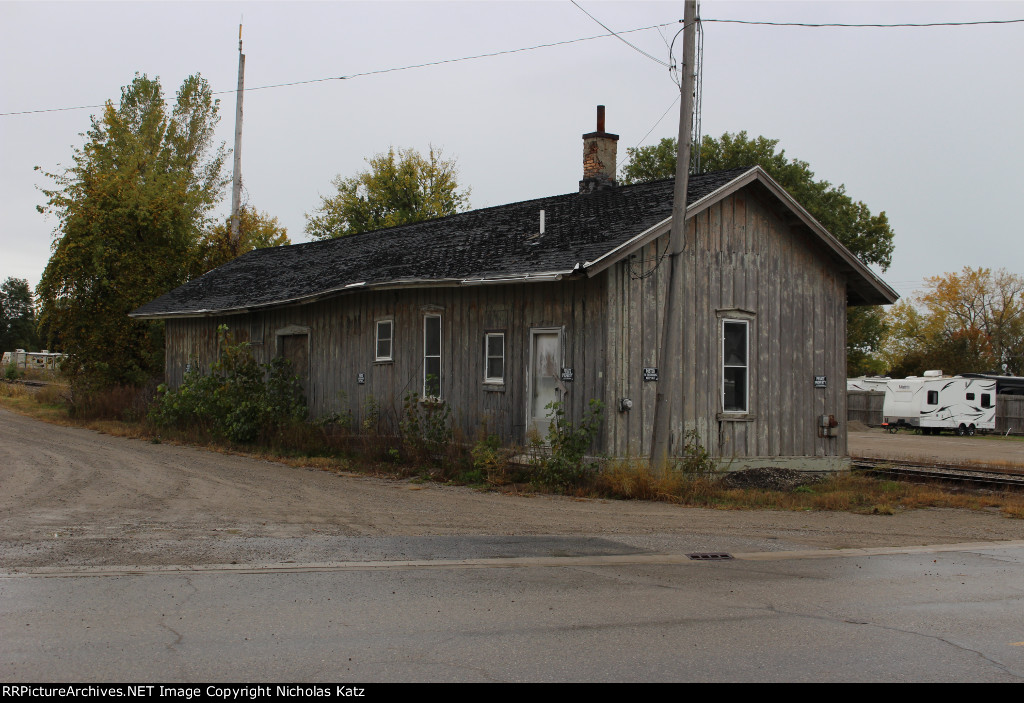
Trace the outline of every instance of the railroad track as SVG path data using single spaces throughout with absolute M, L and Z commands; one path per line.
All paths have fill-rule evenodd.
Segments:
M 869 472 L 901 478 L 971 484 L 994 488 L 1008 488 L 1024 490 L 1024 471 L 996 470 L 937 464 L 925 464 L 903 461 L 853 458 L 851 462 L 851 468 Z

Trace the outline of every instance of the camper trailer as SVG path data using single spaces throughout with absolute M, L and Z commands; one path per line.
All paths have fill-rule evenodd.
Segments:
M 942 376 L 941 371 L 926 371 L 923 376 L 889 380 L 885 386 L 885 396 L 883 408 L 883 426 L 893 431 L 901 427 L 920 429 L 923 434 L 937 434 L 943 430 L 951 430 L 960 435 L 974 435 L 977 430 L 995 430 L 996 382 L 984 379 Z
M 19 370 L 25 370 L 54 371 L 58 369 L 64 355 L 60 353 L 43 350 L 39 352 L 27 352 L 23 349 L 17 349 L 12 352 L 4 352 L 0 363 L 0 367 L 6 369 L 9 365 L 13 365 Z
M 872 376 L 874 377 L 861 376 L 847 379 L 847 392 L 864 392 L 869 391 L 880 392 L 884 392 L 888 383 L 892 380 L 890 377 Z

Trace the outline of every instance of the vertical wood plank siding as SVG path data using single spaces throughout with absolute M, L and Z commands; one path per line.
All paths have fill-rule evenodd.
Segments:
M 675 414 L 679 420 L 672 429 L 672 453 L 681 453 L 685 431 L 696 430 L 703 445 L 719 458 L 841 457 L 846 455 L 845 390 L 845 281 L 806 234 L 788 224 L 748 190 L 729 196 L 689 221 L 685 239 L 683 290 L 683 355 L 682 396 Z M 667 244 L 667 234 L 608 270 L 608 375 L 605 394 L 613 403 L 624 396 L 633 400 L 633 409 L 625 413 L 609 412 L 607 450 L 614 455 L 644 456 L 649 452 L 657 382 L 642 382 L 642 368 L 655 364 L 660 343 L 661 315 L 667 283 L 668 257 L 660 258 Z M 722 412 L 722 317 L 752 315 L 749 331 L 749 414 L 741 420 Z M 818 438 L 818 416 L 833 415 L 841 421 L 832 438 Z M 815 389 L 814 376 L 827 376 L 826 389 Z
M 657 367 L 669 265 L 666 234 L 593 278 L 544 283 L 357 291 L 319 302 L 242 315 L 211 318 L 172 319 L 167 322 L 167 380 L 177 386 L 190 359 L 207 371 L 217 354 L 217 325 L 225 324 L 250 343 L 260 362 L 280 354 L 279 332 L 309 335 L 308 399 L 313 416 L 349 409 L 358 422 L 371 402 L 379 407 L 387 427 L 396 429 L 406 394 L 423 390 L 423 315 L 442 316 L 442 395 L 467 440 L 485 429 L 514 444 L 526 441 L 528 395 L 527 374 L 531 328 L 561 328 L 565 367 L 574 368 L 574 381 L 565 384 L 565 409 L 571 419 L 580 419 L 592 397 L 606 402 L 604 429 L 592 450 L 618 456 L 648 455 L 658 382 L 644 382 L 643 367 Z M 681 454 L 685 431 L 696 430 L 704 447 L 721 459 L 846 456 L 845 334 L 846 282 L 805 229 L 787 223 L 754 189 L 743 189 L 695 215 L 686 228 L 682 286 L 683 374 L 670 451 Z M 748 413 L 742 417 L 722 412 L 722 318 L 748 319 Z M 505 383 L 500 387 L 484 384 L 484 334 L 505 332 Z M 393 319 L 393 361 L 375 362 L 376 321 Z M 841 421 L 833 437 L 818 437 L 818 416 L 833 415 Z M 632 399 L 632 410 L 618 412 L 620 398 Z M 814 376 L 827 376 L 827 388 L 814 388 Z
M 189 361 L 208 371 L 217 354 L 217 326 L 223 324 L 252 342 L 253 355 L 262 363 L 279 354 L 278 331 L 309 328 L 308 400 L 313 417 L 349 409 L 360 423 L 370 402 L 379 406 L 386 428 L 396 429 L 407 393 L 423 393 L 423 318 L 427 313 L 442 316 L 442 395 L 464 435 L 470 440 L 481 430 L 496 434 L 506 442 L 523 443 L 526 439 L 527 385 L 526 374 L 530 328 L 544 327 L 563 329 L 564 366 L 574 368 L 574 382 L 565 383 L 564 408 L 571 419 L 579 419 L 592 398 L 604 400 L 605 377 L 606 285 L 603 274 L 593 279 L 528 284 L 361 291 L 314 303 L 249 314 L 222 317 L 173 319 L 167 321 L 166 378 L 172 387 L 180 384 Z M 498 388 L 484 384 L 484 336 L 487 331 L 505 331 L 505 383 Z M 375 362 L 376 320 L 393 319 L 393 362 Z M 602 435 L 595 444 L 594 451 L 604 451 Z M 364 374 L 365 384 L 358 384 L 358 374 Z

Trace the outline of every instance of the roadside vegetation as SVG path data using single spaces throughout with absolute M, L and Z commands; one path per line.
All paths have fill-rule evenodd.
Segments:
M 553 492 L 584 498 L 663 501 L 685 506 L 725 509 L 818 510 L 883 515 L 927 507 L 996 510 L 1009 517 L 1024 518 L 1024 493 L 973 491 L 875 478 L 854 471 L 824 476 L 774 469 L 719 473 L 696 433 L 687 433 L 683 459 L 665 474 L 653 474 L 644 459 L 601 461 L 586 454 L 603 418 L 603 404 L 594 400 L 579 421 L 571 421 L 558 403 L 548 407 L 553 420 L 547 437 L 533 437 L 527 447 L 508 447 L 484 426 L 476 437 L 461 436 L 447 405 L 426 401 L 413 392 L 407 396 L 396 423 L 371 396 L 360 406 L 309 422 L 297 380 L 282 359 L 265 365 L 256 364 L 246 344 L 235 344 L 222 329 L 221 358 L 207 375 L 191 372 L 175 391 L 153 383 L 143 386 L 113 386 L 105 390 L 79 390 L 56 378 L 41 387 L 0 381 L 0 406 L 44 421 L 161 443 L 184 444 L 336 472 L 358 472 L 464 485 L 516 493 Z

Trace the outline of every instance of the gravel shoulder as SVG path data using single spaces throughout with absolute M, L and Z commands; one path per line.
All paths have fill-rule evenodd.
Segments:
M 277 463 L 168 444 L 157 444 L 46 424 L 0 408 L 0 572 L 47 566 L 257 564 L 383 559 L 458 558 L 467 556 L 648 551 L 677 553 L 691 551 L 751 551 L 917 545 L 1024 539 L 1024 521 L 1004 518 L 994 511 L 920 510 L 887 517 L 820 512 L 724 511 L 681 507 L 656 503 L 575 499 L 552 496 L 520 496 L 439 485 L 296 468 Z

